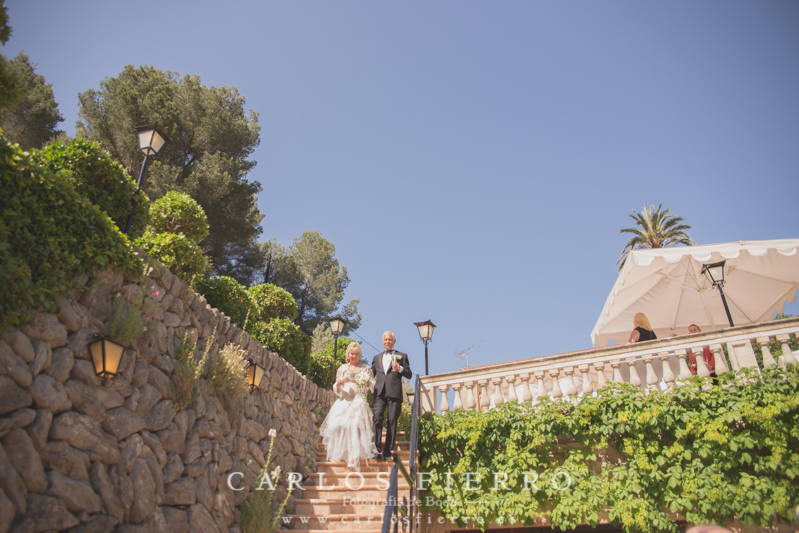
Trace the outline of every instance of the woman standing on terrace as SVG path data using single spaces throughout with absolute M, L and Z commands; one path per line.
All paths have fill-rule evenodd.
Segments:
M 628 342 L 628 344 L 658 339 L 644 313 L 639 312 L 635 315 L 633 320 L 635 328 L 631 333 Z

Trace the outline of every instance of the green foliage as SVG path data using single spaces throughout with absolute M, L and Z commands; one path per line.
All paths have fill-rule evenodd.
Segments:
M 6 63 L 8 70 L 16 77 L 22 92 L 20 100 L 15 104 L 0 112 L 0 125 L 4 135 L 9 141 L 19 144 L 23 150 L 28 150 L 41 148 L 49 141 L 61 133 L 56 129 L 59 122 L 64 120 L 58 109 L 58 105 L 55 100 L 52 85 L 46 82 L 43 76 L 35 72 L 36 64 L 31 65 L 28 56 L 20 51 L 17 56 Z
M 332 340 L 318 353 L 313 352 L 310 354 L 306 376 L 318 386 L 324 389 L 331 389 L 335 381 L 336 373 L 340 365 L 346 362 L 346 348 L 354 340 L 347 337 L 338 337 L 338 346 L 337 357 L 334 359 L 334 341 Z M 364 361 L 363 356 L 360 360 Z
M 216 308 L 227 316 L 236 324 L 243 329 L 248 316 L 252 308 L 252 302 L 249 293 L 239 282 L 232 278 L 224 276 L 196 280 L 194 290 L 203 295 L 210 306 Z
M 530 525 L 539 514 L 550 517 L 553 528 L 569 529 L 585 522 L 594 527 L 605 509 L 611 524 L 627 532 L 678 531 L 672 513 L 679 513 L 692 523 L 726 523 L 738 517 L 743 523 L 770 526 L 775 519 L 791 521 L 799 496 L 799 369 L 794 365 L 785 371 L 773 365 L 760 373 L 749 369 L 719 376 L 719 386 L 709 386 L 708 381 L 697 377 L 669 391 L 644 394 L 635 386 L 609 383 L 596 396 L 584 398 L 578 405 L 544 398 L 538 406 L 506 404 L 487 412 L 458 410 L 441 415 L 426 413 L 420 426 L 421 472 L 432 472 L 432 484 L 422 496 L 423 504 L 429 498 L 445 517 L 464 525 L 463 516 L 483 524 L 499 520 Z M 494 490 L 496 471 L 501 481 L 506 473 L 508 490 Z M 479 490 L 467 490 L 476 487 L 474 474 L 482 476 Z M 465 473 L 472 473 L 472 487 L 465 485 Z M 447 472 L 453 474 L 447 489 Z
M 277 528 L 279 520 L 283 513 L 294 488 L 294 484 L 290 483 L 284 500 L 273 516 L 273 498 L 275 491 L 275 485 L 279 484 L 281 469 L 279 465 L 271 473 L 269 472 L 276 434 L 275 429 L 270 429 L 269 434 L 271 438 L 267 457 L 259 476 L 255 491 L 249 493 L 241 506 L 241 524 L 243 533 L 273 533 Z
M 124 229 L 132 208 L 132 201 L 135 197 L 138 205 L 130 233 L 131 239 L 141 235 L 148 223 L 149 198 L 142 192 L 137 190 L 137 185 L 125 169 L 110 156 L 99 144 L 80 139 L 76 139 L 67 143 L 55 143 L 43 149 L 31 152 L 32 158 L 49 171 L 66 173 L 77 191 L 107 214 L 114 222 L 118 228 Z
M 170 191 L 163 197 L 155 201 L 150 208 L 150 224 L 147 230 L 152 233 L 163 233 L 184 234 L 191 242 L 198 243 L 208 235 L 208 221 L 204 211 L 189 195 L 174 191 Z
M 112 339 L 124 346 L 130 347 L 137 342 L 144 334 L 147 328 L 147 320 L 140 306 L 127 302 L 121 293 L 117 293 L 112 303 L 112 309 L 109 326 L 109 334 Z
M 56 298 L 72 287 L 75 276 L 116 265 L 132 276 L 136 276 L 142 271 L 143 265 L 131 248 L 128 241 L 115 227 L 107 215 L 76 191 L 65 175 L 55 175 L 41 168 L 32 161 L 29 156 L 0 136 L 0 251 L 0 329 L 21 325 L 25 321 L 23 313 L 31 307 L 53 312 Z
M 298 312 L 295 321 L 307 335 L 311 335 L 318 324 L 323 323 L 335 313 L 348 320 L 343 333 L 356 330 L 360 326 L 361 316 L 357 310 L 357 299 L 351 301 L 336 312 L 344 296 L 344 292 L 349 283 L 346 267 L 340 265 L 335 256 L 335 246 L 317 231 L 307 231 L 288 248 L 273 241 L 264 244 L 264 254 L 272 256 L 272 272 L 270 281 L 290 292 L 297 302 Z
M 0 109 L 6 108 L 14 105 L 22 99 L 23 95 L 23 88 L 21 82 L 17 79 L 12 70 L 6 57 L 0 55 Z M 5 0 L 0 0 L 0 43 L 5 44 L 11 35 L 11 28 L 8 24 L 8 18 L 7 9 L 5 5 Z
M 297 303 L 289 292 L 275 285 L 267 283 L 253 286 L 247 289 L 253 301 L 253 312 L 251 316 L 251 321 L 267 321 L 274 318 L 286 318 L 293 320 L 297 314 Z
M 233 87 L 210 87 L 202 84 L 200 77 L 159 70 L 151 66 L 137 67 L 129 65 L 117 76 L 101 80 L 99 87 L 79 94 L 80 108 L 76 135 L 99 142 L 133 174 L 141 167 L 142 158 L 133 129 L 137 125 L 157 122 L 171 139 L 157 155 L 149 167 L 144 187 L 152 197 L 161 197 L 170 189 L 188 194 L 200 204 L 208 218 L 210 233 L 203 245 L 208 247 L 208 254 L 219 275 L 232 275 L 248 286 L 263 269 L 264 261 L 256 241 L 262 230 L 259 224 L 263 217 L 257 206 L 257 195 L 261 189 L 260 182 L 246 180 L 247 173 L 256 165 L 249 158 L 259 143 L 258 114 L 252 111 L 245 112 L 245 98 Z
M 667 210 L 662 210 L 662 203 L 656 208 L 652 205 L 647 208 L 646 204 L 640 213 L 634 211 L 635 215 L 629 215 L 636 223 L 636 227 L 632 228 L 621 229 L 619 233 L 631 233 L 635 236 L 626 244 L 617 263 L 620 271 L 624 265 L 630 251 L 636 248 L 662 248 L 673 244 L 696 245 L 686 231 L 692 227 L 681 223 L 684 219 Z
M 192 404 L 198 395 L 197 384 L 200 378 L 208 357 L 208 350 L 204 353 L 202 358 L 197 357 L 197 353 L 196 340 L 184 335 L 175 354 L 176 366 L 172 385 L 175 392 L 175 406 L 178 411 L 186 408 Z
M 307 376 L 310 356 L 311 338 L 302 332 L 299 327 L 290 320 L 285 318 L 278 318 L 265 322 L 256 322 L 247 330 L 252 336 L 270 350 L 275 352 L 292 365 L 300 372 Z
M 183 234 L 165 233 L 154 233 L 146 232 L 134 242 L 150 256 L 158 260 L 175 274 L 184 280 L 189 280 L 195 276 L 204 274 L 208 268 L 208 262 L 201 249 Z

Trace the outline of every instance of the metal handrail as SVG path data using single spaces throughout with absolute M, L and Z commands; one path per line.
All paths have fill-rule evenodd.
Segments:
M 387 494 L 382 527 L 382 533 L 390 533 L 392 520 L 395 526 L 393 533 L 397 533 L 398 521 L 398 512 L 402 513 L 409 522 L 409 533 L 413 533 L 413 528 L 416 511 L 416 485 L 415 480 L 418 467 L 416 453 L 418 436 L 417 431 L 419 411 L 419 400 L 420 382 L 418 374 L 414 384 L 414 400 L 412 405 L 409 459 L 410 473 L 404 466 L 396 453 L 392 454 L 393 461 Z M 410 502 L 407 510 L 400 506 L 398 500 L 398 475 L 400 470 L 410 487 Z

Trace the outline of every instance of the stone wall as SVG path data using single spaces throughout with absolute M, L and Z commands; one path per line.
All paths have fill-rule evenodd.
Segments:
M 268 430 L 277 430 L 271 467 L 307 475 L 316 467 L 318 432 L 316 422 L 332 402 L 331 393 L 318 388 L 290 365 L 241 330 L 164 268 L 157 268 L 145 282 L 126 281 L 118 271 L 109 270 L 80 281 L 88 287 L 84 292 L 74 289 L 58 299 L 56 314 L 31 311 L 33 321 L 21 329 L 0 332 L 0 532 L 70 531 L 173 532 L 203 531 L 207 533 L 241 531 L 238 506 L 253 486 L 269 450 Z M 175 351 L 184 335 L 193 335 L 203 349 L 216 331 L 217 349 L 229 341 L 240 344 L 252 359 L 267 369 L 259 390 L 246 396 L 243 414 L 234 422 L 202 378 L 197 399 L 189 408 L 176 411 L 174 389 Z M 118 375 L 106 387 L 96 375 L 87 346 L 96 334 L 106 335 L 114 296 L 144 302 L 150 318 L 144 338 L 124 351 Z M 247 486 L 243 491 L 232 491 L 226 482 L 233 471 L 245 474 L 234 478 L 234 487 Z M 282 481 L 275 496 L 285 495 Z

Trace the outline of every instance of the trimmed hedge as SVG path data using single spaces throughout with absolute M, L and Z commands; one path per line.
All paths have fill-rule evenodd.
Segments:
M 198 243 L 209 234 L 208 219 L 202 207 L 189 195 L 175 191 L 170 191 L 163 197 L 153 202 L 150 211 L 150 225 L 147 230 L 152 233 L 169 233 L 178 234 L 183 233 L 192 243 Z
M 290 320 L 286 318 L 279 318 L 264 322 L 256 322 L 248 329 L 251 336 L 260 342 L 270 350 L 277 352 L 281 357 L 291 364 L 304 375 L 308 375 L 308 370 L 312 340 L 309 336 L 302 332 L 300 328 Z
M 135 254 L 127 238 L 117 230 L 108 215 L 78 192 L 66 174 L 55 174 L 37 165 L 32 157 L 0 136 L 0 250 L 0 329 L 20 326 L 26 322 L 25 311 L 31 308 L 54 312 L 56 299 L 72 287 L 75 276 L 116 265 L 132 278 L 142 272 L 143 264 Z
M 135 241 L 136 245 L 140 247 L 150 256 L 159 261 L 185 282 L 189 282 L 193 276 L 204 274 L 208 269 L 208 260 L 203 254 L 201 249 L 183 234 L 165 233 L 155 233 L 145 232 L 143 236 Z
M 274 318 L 287 318 L 291 320 L 295 319 L 298 311 L 296 302 L 293 296 L 287 291 L 275 285 L 267 283 L 253 286 L 247 289 L 253 300 L 253 311 L 251 317 L 251 322 L 260 321 L 267 321 Z
M 41 166 L 55 173 L 65 173 L 77 191 L 107 214 L 120 230 L 124 230 L 131 211 L 133 197 L 137 199 L 137 208 L 130 234 L 132 239 L 142 235 L 149 221 L 149 199 L 143 191 L 137 191 L 136 182 L 122 165 L 112 159 L 111 155 L 98 144 L 84 139 L 75 139 L 66 144 L 57 142 L 41 150 L 31 150 L 31 158 Z
M 215 278 L 199 279 L 194 284 L 194 290 L 204 296 L 208 304 L 222 312 L 243 330 L 245 321 L 252 307 L 252 301 L 248 292 L 238 281 L 231 277 L 225 276 L 213 277 Z

